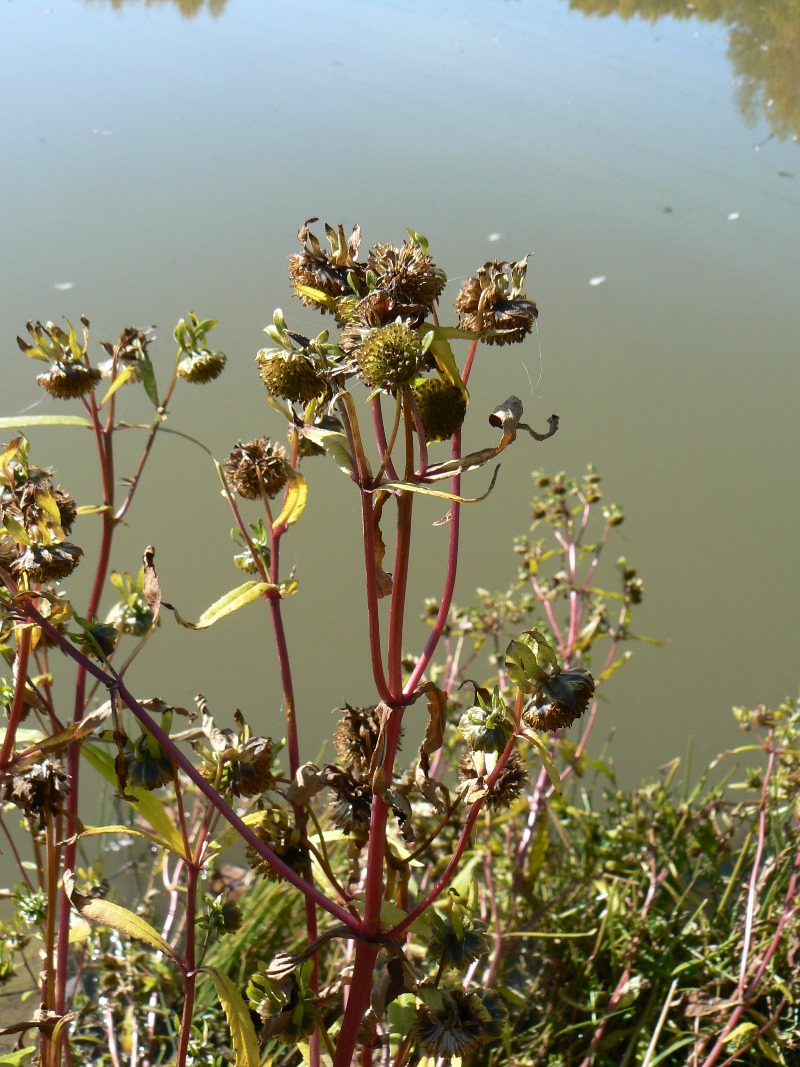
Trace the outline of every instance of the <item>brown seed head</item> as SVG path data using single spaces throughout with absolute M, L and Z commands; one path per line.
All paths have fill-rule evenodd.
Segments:
M 465 417 L 467 404 L 462 390 L 441 379 L 436 378 L 427 380 L 413 390 L 427 441 L 432 442 L 447 440 L 462 426 Z
M 477 276 L 469 278 L 458 294 L 455 303 L 461 327 L 470 330 L 494 330 L 499 332 L 485 339 L 487 344 L 502 345 L 521 341 L 532 329 L 538 314 L 536 304 L 525 297 L 523 291 L 527 262 L 527 258 L 515 264 L 497 261 L 488 262 L 477 272 Z
M 352 276 L 357 287 L 363 292 L 364 285 L 365 265 L 356 260 L 361 239 L 360 227 L 355 226 L 350 238 L 346 238 L 341 223 L 336 230 L 326 224 L 325 228 L 331 252 L 324 251 L 315 235 L 309 230 L 309 224 L 319 220 L 311 218 L 298 230 L 298 239 L 302 246 L 302 251 L 289 257 L 289 275 L 296 294 L 303 304 L 310 306 L 324 313 L 326 308 L 302 292 L 298 291 L 298 286 L 307 286 L 334 297 L 353 295 L 348 280 L 348 273 Z
M 291 470 L 286 450 L 266 436 L 244 444 L 240 442 L 234 447 L 224 465 L 226 475 L 235 491 L 244 498 L 253 500 L 261 497 L 262 493 L 273 499 L 287 482 Z
M 64 399 L 77 398 L 93 390 L 101 379 L 101 374 L 99 370 L 79 362 L 54 362 L 47 371 L 37 376 L 37 383 L 55 398 Z

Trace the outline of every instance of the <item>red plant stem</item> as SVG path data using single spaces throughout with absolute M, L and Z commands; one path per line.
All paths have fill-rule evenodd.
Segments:
M 114 678 L 72 646 L 31 604 L 26 603 L 22 609 L 27 616 L 40 625 L 68 656 L 83 665 L 86 671 L 111 689 L 115 689 L 125 705 L 194 784 L 229 824 L 236 829 L 241 838 L 272 866 L 285 879 L 343 924 L 356 936 L 362 936 L 362 926 L 351 913 L 329 899 L 313 885 L 299 875 L 264 844 L 198 771 L 189 759 L 141 705 L 122 682 Z
M 376 689 L 381 700 L 391 705 L 392 696 L 387 683 L 382 660 L 381 649 L 380 620 L 378 603 L 374 523 L 373 504 L 369 493 L 362 491 L 361 500 L 363 548 L 365 564 L 365 578 L 369 641 L 372 671 Z
M 191 1034 L 191 1023 L 194 1005 L 196 979 L 195 964 L 195 946 L 198 866 L 194 861 L 187 864 L 185 943 L 184 964 L 185 968 L 184 979 L 184 997 L 179 1042 L 176 1059 L 176 1067 L 185 1067 L 189 1041 Z
M 16 733 L 24 711 L 25 695 L 31 646 L 31 626 L 22 626 L 18 632 L 16 660 L 15 664 L 14 693 L 4 740 L 0 757 L 0 767 L 6 766 L 10 761 L 16 738 Z
M 277 652 L 282 682 L 290 771 L 293 780 L 300 765 L 300 751 L 292 673 L 282 614 L 282 599 L 278 593 L 272 593 L 268 598 L 271 612 L 275 644 Z M 271 527 L 270 546 L 270 580 L 275 587 L 279 586 L 280 542 L 286 528 L 274 523 Z M 314 902 L 306 895 L 304 899 L 305 906 L 307 942 L 311 944 L 316 941 L 318 934 L 317 914 Z M 319 1030 L 315 1029 L 310 1036 L 309 1045 L 311 1067 L 318 1067 L 320 1046 Z M 312 962 L 312 972 L 309 987 L 313 994 L 318 991 L 319 979 L 319 961 L 315 952 Z M 295 818 L 301 834 L 305 838 L 307 827 L 307 816 L 302 807 L 294 805 Z
M 410 696 L 420 681 L 437 648 L 446 624 L 454 592 L 457 575 L 460 532 L 460 504 L 456 501 L 451 501 L 450 514 L 450 534 L 445 581 L 436 618 L 434 622 L 431 634 L 404 688 L 404 697 Z M 453 435 L 451 456 L 455 461 L 461 458 L 461 430 Z M 461 483 L 461 475 L 457 475 L 452 479 L 451 486 L 453 495 L 460 495 Z
M 417 917 L 426 911 L 448 886 L 454 875 L 468 843 L 474 825 L 483 807 L 483 799 L 474 802 L 467 816 L 452 857 L 443 873 L 432 888 L 405 917 L 402 921 L 385 933 L 385 940 L 396 940 L 410 927 Z M 512 735 L 499 757 L 494 769 L 486 780 L 487 789 L 491 790 L 502 772 L 517 742 L 517 735 Z M 519 720 L 524 700 L 522 691 L 518 691 L 516 702 L 516 719 Z
M 113 421 L 113 397 L 106 427 L 101 425 L 94 395 L 91 394 L 89 404 L 97 446 L 103 495 L 102 532 L 93 584 L 86 616 L 91 620 L 96 617 L 108 571 L 113 536 L 117 523 L 113 515 L 114 492 Z M 59 911 L 55 1011 L 60 1014 L 64 1012 L 66 1005 L 66 985 L 68 974 L 70 906 L 66 894 L 62 892 L 59 899 Z M 80 753 L 78 745 L 74 744 L 68 748 L 67 762 L 70 790 L 66 804 L 67 818 L 74 823 L 79 807 Z M 76 674 L 73 722 L 78 722 L 83 717 L 86 701 L 86 665 L 79 661 Z M 73 839 L 64 846 L 63 869 L 74 869 L 77 845 Z
M 348 999 L 336 1045 L 336 1053 L 332 1067 L 351 1067 L 354 1051 L 357 1044 L 359 1031 L 364 1017 L 370 1006 L 370 997 L 374 979 L 373 972 L 380 945 L 372 942 L 360 941 L 356 945 L 354 966 Z

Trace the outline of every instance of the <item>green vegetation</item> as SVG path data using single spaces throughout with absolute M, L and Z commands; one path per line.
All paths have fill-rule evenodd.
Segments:
M 164 600 L 151 544 L 138 571 L 114 570 L 116 533 L 132 520 L 134 499 L 178 389 L 212 383 L 226 370 L 226 355 L 208 346 L 215 321 L 190 314 L 173 331 L 177 347 L 166 387 L 151 332 L 128 329 L 94 361 L 88 328 L 30 322 L 20 350 L 44 367 L 36 380 L 71 412 L 3 418 L 0 427 L 18 432 L 0 452 L 0 647 L 4 660 L 0 831 L 19 869 L 11 917 L 0 925 L 0 981 L 10 993 L 0 1034 L 17 1042 L 0 1064 L 189 1065 L 384 1067 L 583 1065 L 790 1064 L 797 1060 L 798 704 L 735 710 L 748 742 L 694 779 L 676 760 L 635 791 L 619 790 L 609 763 L 588 754 L 600 693 L 629 657 L 643 584 L 634 566 L 611 550 L 625 513 L 603 498 L 600 475 L 535 474 L 530 529 L 515 541 L 516 571 L 502 593 L 479 589 L 468 606 L 453 603 L 463 507 L 504 491 L 494 460 L 511 445 L 551 449 L 558 418 L 538 430 L 525 423 L 519 398 L 503 398 L 489 415 L 484 447 L 463 454 L 461 424 L 473 415 L 467 384 L 476 358 L 502 359 L 534 329 L 538 308 L 525 294 L 527 261 L 485 263 L 455 296 L 456 324 L 438 321 L 447 279 L 416 231 L 402 245 L 377 244 L 361 259 L 361 231 L 327 227 L 325 248 L 308 222 L 288 266 L 294 294 L 335 326 L 311 338 L 292 330 L 278 309 L 255 362 L 273 412 L 285 422 L 285 444 L 267 437 L 236 443 L 208 480 L 211 497 L 220 482 L 234 523 L 235 564 L 247 577 L 192 622 Z M 327 461 L 345 502 L 361 507 L 351 546 L 363 561 L 364 637 L 368 647 L 374 702 L 340 707 L 330 741 L 335 761 L 317 767 L 301 753 L 293 675 L 314 668 L 314 648 L 289 648 L 283 614 L 320 609 L 304 599 L 302 566 L 286 574 L 285 547 L 297 522 L 308 521 L 306 464 Z M 253 715 L 210 707 L 202 696 L 192 711 L 174 706 L 168 693 L 144 699 L 128 689 L 127 671 L 173 628 L 260 623 L 277 656 L 286 738 L 265 737 Z M 23 428 L 47 426 L 83 432 L 96 450 L 101 504 L 82 508 L 32 456 Z M 421 610 L 430 632 L 421 648 L 407 649 L 412 532 L 434 503 L 446 544 L 438 577 L 428 551 L 424 568 L 436 586 Z M 88 826 L 79 800 L 100 778 L 114 794 L 114 816 Z M 115 448 L 120 430 L 143 434 L 140 459 L 122 479 Z M 124 398 L 138 387 L 154 407 L 151 423 L 133 428 L 123 420 Z M 130 876 L 112 888 L 102 862 L 109 852 L 130 858 Z M 93 569 L 87 604 L 78 606 L 69 579 L 78 565 Z M 92 559 L 71 538 L 89 522 L 100 526 Z

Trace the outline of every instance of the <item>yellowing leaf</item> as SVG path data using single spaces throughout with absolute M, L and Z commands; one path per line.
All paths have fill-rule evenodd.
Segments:
M 235 1056 L 236 1067 L 260 1067 L 260 1057 L 257 1039 L 249 1011 L 238 989 L 228 977 L 214 967 L 200 967 L 200 971 L 209 975 L 213 981 L 227 1020 Z
M 126 367 L 116 376 L 99 405 L 101 409 L 118 389 L 128 381 L 133 373 L 138 369 L 138 363 L 132 363 Z
M 0 418 L 0 429 L 10 429 L 34 426 L 79 426 L 85 428 L 91 428 L 91 422 L 84 417 L 71 415 L 24 415 L 20 416 L 4 417 Z
M 273 529 L 293 525 L 300 517 L 306 505 L 308 493 L 308 488 L 306 480 L 299 472 L 293 471 L 289 478 L 285 502 L 283 509 L 273 525 Z
M 178 963 L 178 959 L 169 943 L 148 923 L 140 916 L 113 902 L 84 896 L 75 890 L 73 871 L 65 871 L 63 878 L 65 892 L 82 917 L 87 920 L 116 930 L 125 936 L 137 940 L 162 953 Z
M 251 580 L 229 592 L 214 603 L 203 613 L 195 624 L 183 618 L 175 608 L 171 606 L 176 618 L 180 625 L 195 630 L 206 628 L 250 603 L 262 597 L 265 592 L 279 589 L 275 585 Z
M 529 742 L 534 746 L 540 758 L 552 785 L 555 791 L 560 795 L 562 791 L 562 784 L 558 770 L 547 746 L 537 734 L 525 732 L 524 735 Z

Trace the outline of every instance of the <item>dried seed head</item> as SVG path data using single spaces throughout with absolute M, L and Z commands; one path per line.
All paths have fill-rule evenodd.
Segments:
M 373 389 L 394 390 L 409 382 L 417 373 L 423 356 L 421 342 L 416 332 L 404 323 L 398 322 L 372 330 L 354 354 L 358 367 L 359 376 L 366 385 Z
M 342 713 L 333 735 L 333 743 L 340 758 L 347 768 L 357 774 L 363 775 L 368 771 L 378 740 L 381 728 L 381 718 L 376 706 L 353 707 L 347 704 L 343 708 L 334 710 Z
M 325 775 L 327 783 L 335 796 L 331 804 L 331 818 L 336 827 L 356 837 L 365 839 L 370 823 L 372 796 L 372 790 L 367 782 L 355 777 L 351 772 L 335 765 L 330 765 L 325 768 Z
M 227 360 L 226 355 L 221 352 L 204 349 L 197 351 L 187 351 L 178 363 L 177 372 L 179 377 L 193 384 L 204 384 L 215 379 L 221 374 Z
M 274 787 L 276 781 L 272 772 L 273 764 L 273 744 L 271 738 L 261 737 L 252 737 L 229 761 L 229 780 L 231 792 L 236 796 L 245 797 L 254 797 Z
M 39 763 L 18 774 L 6 776 L 3 785 L 3 797 L 20 808 L 29 819 L 38 818 L 39 828 L 44 828 L 47 813 L 56 814 L 60 811 L 70 789 L 68 776 L 58 760 L 44 759 Z
M 592 675 L 582 668 L 572 668 L 561 672 L 541 683 L 522 715 L 523 722 L 534 729 L 544 732 L 552 732 L 567 728 L 585 712 L 594 693 L 595 685 Z
M 298 403 L 306 403 L 325 394 L 327 386 L 326 380 L 315 365 L 313 360 L 302 352 L 262 349 L 257 353 L 256 360 L 262 380 L 271 393 L 279 397 Z
M 286 450 L 266 436 L 247 443 L 239 442 L 233 449 L 224 464 L 225 473 L 235 491 L 244 498 L 253 500 L 261 497 L 262 493 L 271 498 L 275 497 L 287 482 L 291 470 Z
M 462 426 L 466 412 L 466 399 L 461 389 L 441 379 L 428 379 L 414 389 L 414 395 L 427 440 L 431 442 L 447 440 Z
M 301 833 L 291 819 L 289 813 L 275 808 L 262 813 L 262 817 L 259 822 L 250 827 L 258 838 L 270 847 L 273 852 L 295 871 L 308 878 L 310 867 L 307 849 L 303 846 Z M 265 876 L 268 880 L 278 882 L 282 880 L 281 875 L 249 845 L 246 852 L 248 862 L 252 869 Z
M 493 788 L 486 797 L 486 805 L 492 812 L 509 808 L 523 792 L 528 782 L 527 768 L 518 750 L 515 747 L 497 779 Z M 471 750 L 462 754 L 459 763 L 460 781 L 465 782 L 475 779 L 479 773 L 475 763 L 475 759 Z
M 395 305 L 422 309 L 426 312 L 431 312 L 446 283 L 446 274 L 434 264 L 431 257 L 416 243 L 405 242 L 400 248 L 390 244 L 378 244 L 369 253 L 367 266 L 376 276 L 376 288 L 388 294 Z
M 152 791 L 171 782 L 173 778 L 173 763 L 149 734 L 143 733 L 134 742 L 129 739 L 125 747 L 125 755 L 127 762 L 127 779 L 130 786 Z
M 420 1006 L 411 1032 L 420 1048 L 433 1057 L 444 1057 L 447 1061 L 456 1056 L 464 1057 L 485 1042 L 483 1005 L 475 993 L 456 989 L 440 992 L 436 1006 L 432 1007 L 425 1003 Z
M 67 399 L 80 397 L 93 390 L 101 379 L 101 371 L 82 363 L 54 362 L 47 371 L 37 376 L 37 383 L 53 397 L 61 399 Z
M 298 239 L 302 246 L 302 251 L 289 257 L 289 277 L 296 294 L 303 304 L 310 306 L 324 313 L 326 308 L 297 288 L 304 285 L 333 297 L 349 296 L 353 293 L 347 277 L 351 278 L 359 291 L 364 290 L 365 265 L 356 260 L 361 239 L 360 227 L 355 226 L 350 237 L 346 239 L 341 223 L 336 230 L 326 224 L 325 228 L 331 252 L 324 251 L 315 235 L 308 228 L 310 223 L 316 222 L 317 218 L 311 218 L 298 230 Z
M 141 365 L 145 360 L 148 345 L 153 339 L 153 327 L 140 331 L 132 327 L 128 327 L 124 330 L 116 344 L 104 343 L 102 346 L 111 358 L 97 366 L 104 378 L 110 378 L 114 375 L 130 368 L 129 382 L 141 382 Z
M 460 325 L 464 328 L 477 331 L 491 329 L 499 332 L 485 339 L 486 343 L 500 345 L 519 342 L 531 331 L 538 315 L 537 305 L 525 297 L 523 291 L 527 262 L 527 258 L 515 264 L 496 261 L 488 262 L 477 272 L 477 276 L 469 278 L 456 297 L 455 305 L 458 312 Z
M 25 551 L 11 563 L 11 571 L 18 576 L 27 575 L 29 582 L 42 583 L 59 581 L 65 578 L 77 567 L 83 552 L 81 548 L 66 542 L 47 546 L 41 545 L 26 546 Z

